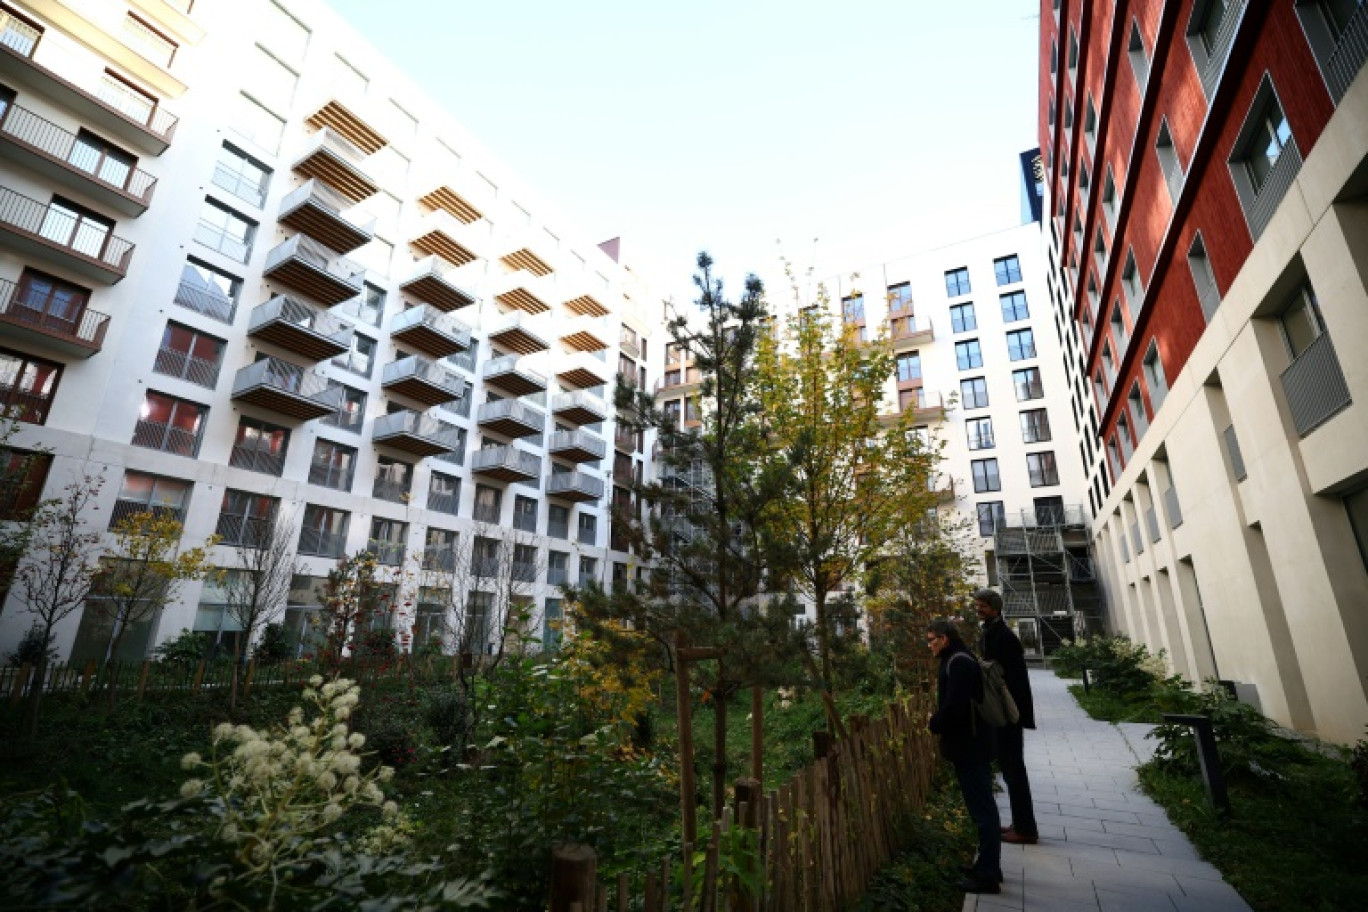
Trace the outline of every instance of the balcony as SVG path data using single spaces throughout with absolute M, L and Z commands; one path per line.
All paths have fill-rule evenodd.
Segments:
M 592 424 L 604 421 L 607 416 L 607 407 L 603 400 L 581 391 L 557 395 L 552 400 L 552 413 L 558 418 L 577 425 Z
M 410 410 L 402 410 L 375 419 L 373 424 L 372 439 L 374 443 L 381 444 L 421 456 L 433 456 L 454 451 L 460 444 L 458 430 L 453 426 L 445 424 L 430 416 Z
M 175 304 L 227 324 L 231 325 L 234 319 L 236 303 L 233 298 L 226 296 L 214 289 L 195 285 L 182 281 L 178 286 L 174 299 Z
M 59 44 L 38 41 L 38 33 L 34 30 L 30 40 L 0 43 L 0 77 L 9 84 L 38 93 L 74 113 L 83 123 L 152 155 L 160 155 L 168 148 L 179 120 L 145 96 L 109 74 L 102 74 L 99 81 L 82 79 L 80 84 L 63 74 L 74 74 L 88 70 L 78 61 L 70 59 Z M 11 18 L 8 28 L 12 33 L 29 27 Z
M 188 15 L 193 4 L 188 0 L 129 0 L 132 4 L 155 19 L 188 43 L 196 44 L 204 37 L 205 30 Z
M 489 341 L 493 344 L 521 355 L 528 355 L 549 349 L 549 344 L 536 330 L 524 313 L 519 312 L 507 315 L 488 330 Z
M 278 346 L 315 362 L 320 362 L 347 352 L 352 345 L 353 331 L 351 326 L 332 314 L 290 296 L 276 295 L 253 310 L 248 332 L 249 336 Z
M 519 356 L 509 355 L 488 360 L 483 366 L 482 375 L 486 384 L 515 396 L 529 395 L 547 390 L 548 381 L 545 376 L 521 366 Z
M 172 520 L 179 523 L 184 521 L 184 507 L 165 505 L 155 505 L 141 501 L 118 499 L 110 513 L 109 529 L 113 530 L 129 518 L 147 513 L 153 514 L 159 518 Z
M 561 361 L 557 371 L 557 376 L 563 385 L 579 388 L 589 388 L 606 384 L 612 374 L 608 366 L 591 355 L 583 352 L 578 352 L 568 356 Z
M 547 449 L 549 454 L 561 459 L 577 463 L 604 459 L 608 448 L 603 439 L 582 430 L 555 432 L 550 438 Z
M 577 471 L 572 472 L 554 473 L 547 479 L 546 492 L 548 496 L 576 502 L 596 501 L 602 497 L 604 490 L 604 482 L 599 478 Z
M 1352 403 L 1350 393 L 1329 333 L 1322 332 L 1291 363 L 1281 374 L 1280 380 L 1289 409 L 1299 437 L 1304 437 Z
M 916 348 L 934 340 L 933 326 L 929 318 L 924 317 L 918 318 L 912 317 L 904 323 L 900 323 L 890 334 L 890 340 L 894 351 L 902 351 Z M 894 311 L 889 318 L 895 318 L 906 315 Z
M 0 413 L 10 420 L 40 425 L 45 424 L 53 399 L 53 393 L 49 391 L 41 391 L 25 387 L 21 380 L 18 385 L 12 381 L 0 381 Z
M 346 254 L 370 242 L 373 238 L 374 218 L 364 225 L 341 214 L 353 206 L 350 200 L 315 179 L 310 179 L 283 199 L 277 220 L 282 224 L 310 237 L 339 254 Z
M 483 430 L 509 437 L 520 437 L 543 433 L 546 425 L 546 416 L 544 412 L 529 406 L 515 399 L 503 399 L 481 404 L 477 413 L 477 424 Z
M 477 299 L 474 295 L 457 286 L 439 262 L 440 257 L 430 256 L 417 262 L 414 274 L 408 279 L 400 283 L 400 289 L 407 294 L 444 312 L 452 311 L 475 304 Z
M 332 306 L 357 296 L 362 292 L 364 271 L 362 267 L 343 258 L 334 251 L 311 238 L 301 235 L 295 235 L 273 249 L 268 254 L 263 273 L 264 277 L 294 290 L 327 306 Z
M 389 325 L 390 336 L 393 341 L 434 359 L 439 359 L 468 350 L 470 346 L 470 328 L 454 318 L 428 305 L 417 305 L 391 317 Z
M 301 155 L 292 166 L 293 172 L 307 178 L 321 180 L 348 200 L 357 203 L 369 198 L 379 192 L 379 184 L 361 169 L 360 165 L 367 154 L 346 139 L 327 129 L 323 129 L 313 136 Z
M 577 351 L 588 352 L 600 352 L 610 347 L 611 331 L 607 318 L 595 317 L 576 317 L 562 323 L 558 335 L 567 348 Z
M 253 405 L 297 419 L 308 420 L 319 418 L 338 411 L 342 402 L 343 389 L 339 386 L 329 388 L 326 380 L 314 372 L 276 358 L 267 357 L 238 371 L 235 378 L 231 399 Z
M 106 3 L 101 0 L 39 0 L 29 5 L 49 23 L 114 63 L 159 93 L 177 98 L 186 91 L 186 85 L 170 72 L 175 46 L 145 26 L 127 16 L 125 4 Z
M 566 309 L 577 315 L 593 317 L 604 317 L 610 313 L 609 309 L 590 294 L 585 294 L 565 300 L 564 305 Z
M 456 267 L 463 266 L 480 258 L 479 250 L 483 242 L 488 243 L 487 234 L 455 217 L 443 209 L 436 209 L 422 218 L 415 234 L 409 242 L 412 247 L 425 255 L 438 257 Z
M 328 101 L 305 120 L 308 125 L 320 130 L 326 129 L 330 130 L 350 143 L 366 155 L 372 155 L 388 144 L 388 140 L 372 125 L 380 119 L 373 112 L 363 112 L 370 120 L 369 124 L 360 114 L 333 99 Z
M 506 310 L 520 310 L 533 315 L 548 312 L 551 308 L 553 290 L 549 281 L 532 278 L 523 273 L 511 273 L 495 279 L 495 300 L 500 307 Z
M 9 159 L 124 215 L 139 216 L 148 209 L 157 179 L 146 172 L 107 156 L 103 151 L 84 142 L 76 135 L 22 107 L 11 104 L 0 119 L 0 154 Z
M 499 445 L 478 450 L 473 454 L 471 472 L 500 481 L 513 482 L 529 481 L 540 476 L 541 460 L 536 455 L 518 449 L 511 445 Z
M 279 477 L 282 475 L 285 459 L 285 451 L 235 445 L 230 452 L 229 466 Z
M 544 277 L 554 273 L 554 268 L 548 262 L 536 254 L 528 247 L 522 247 L 501 257 L 501 261 L 510 271 L 525 271 L 536 277 Z
M 112 234 L 106 226 L 54 205 L 42 203 L 0 185 L 0 237 L 21 255 L 38 257 L 90 279 L 113 285 L 125 277 L 134 248 L 132 243 Z
M 465 391 L 465 382 L 450 374 L 428 359 L 417 356 L 407 356 L 384 366 L 381 386 L 390 392 L 400 394 L 429 406 L 451 402 L 461 397 Z
M 449 186 L 443 185 L 433 190 L 419 198 L 419 203 L 431 210 L 443 210 L 449 213 L 464 224 L 472 224 L 483 218 L 483 213 Z
M 44 346 L 78 358 L 89 358 L 101 350 L 109 318 L 104 314 L 88 309 L 74 309 L 51 300 L 47 296 L 32 292 L 22 292 L 14 282 L 0 279 L 0 325 L 5 328 L 4 335 Z
M 394 503 L 407 503 L 411 496 L 411 480 L 406 473 L 389 472 L 382 468 L 378 470 L 372 486 L 372 497 Z

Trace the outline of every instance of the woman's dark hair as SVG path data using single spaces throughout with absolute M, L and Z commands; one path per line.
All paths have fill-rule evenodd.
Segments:
M 963 640 L 959 629 L 955 623 L 949 620 L 943 619 L 937 619 L 930 622 L 928 626 L 928 631 L 933 634 L 946 636 L 953 645 L 963 645 Z

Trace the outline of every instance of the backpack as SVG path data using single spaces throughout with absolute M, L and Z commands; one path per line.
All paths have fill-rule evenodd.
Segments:
M 983 683 L 983 698 L 971 700 L 980 715 L 991 727 L 996 728 L 1018 723 L 1020 717 L 1019 710 L 1006 685 L 1001 666 L 997 662 L 977 659 L 970 654 L 977 662 L 981 670 Z M 967 653 L 957 653 L 953 658 Z

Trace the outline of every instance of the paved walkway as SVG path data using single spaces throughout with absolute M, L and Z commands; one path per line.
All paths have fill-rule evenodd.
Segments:
M 1040 833 L 1037 846 L 1003 845 L 1002 869 L 1006 878 L 1001 895 L 965 896 L 964 912 L 1084 912 L 1249 912 L 1250 908 L 1212 865 L 1202 861 L 1184 835 L 1169 822 L 1162 808 L 1140 792 L 1134 767 L 1150 757 L 1154 743 L 1144 737 L 1152 726 L 1136 724 L 1115 725 L 1090 719 L 1066 690 L 1068 683 L 1049 671 L 1031 670 L 1037 730 L 1026 732 L 1025 752 Z M 1006 791 L 998 795 L 1004 826 L 1011 821 Z

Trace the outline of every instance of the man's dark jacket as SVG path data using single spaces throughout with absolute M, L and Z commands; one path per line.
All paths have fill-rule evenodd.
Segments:
M 1023 647 L 1018 637 L 999 617 L 984 624 L 980 642 L 980 653 L 984 659 L 997 662 L 1002 670 L 1006 685 L 1017 706 L 1022 727 L 1028 729 L 1035 729 L 1032 697 Z
M 978 716 L 972 701 L 983 697 L 982 671 L 972 653 L 962 644 L 950 644 L 939 654 L 938 687 L 938 705 L 929 722 L 930 731 L 940 736 L 940 751 L 943 758 L 956 763 L 988 762 L 994 755 L 992 728 Z M 957 654 L 965 658 L 954 659 Z

